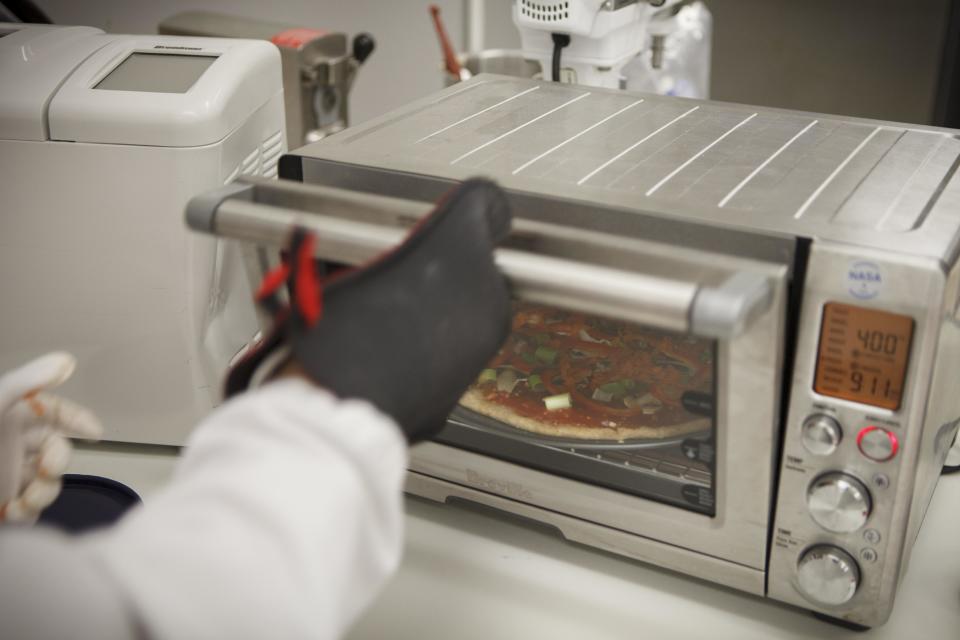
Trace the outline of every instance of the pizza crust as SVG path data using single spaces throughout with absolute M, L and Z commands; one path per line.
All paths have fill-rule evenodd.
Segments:
M 621 441 L 629 439 L 647 439 L 654 440 L 672 438 L 708 430 L 712 426 L 709 418 L 699 418 L 683 423 L 659 426 L 621 427 L 596 426 L 586 427 L 570 424 L 548 424 L 532 418 L 520 415 L 510 408 L 486 399 L 481 391 L 471 388 L 461 397 L 460 404 L 464 407 L 508 425 L 530 432 L 550 436 L 586 440 L 600 440 Z

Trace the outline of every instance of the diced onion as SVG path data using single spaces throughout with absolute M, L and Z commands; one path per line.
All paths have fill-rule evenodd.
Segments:
M 514 370 L 510 369 L 504 369 L 497 375 L 497 387 L 498 391 L 502 391 L 508 393 L 512 393 L 512 392 L 519 381 L 519 378 Z
M 572 407 L 571 398 L 570 393 L 563 393 L 565 394 L 560 394 L 543 398 L 543 401 L 547 410 L 551 411 L 563 409 Z
M 647 393 L 642 396 L 628 396 L 623 399 L 624 405 L 628 408 L 632 409 L 637 408 L 658 407 L 662 404 L 659 399 L 649 393 Z
M 625 385 L 621 382 L 611 382 L 600 386 L 598 390 L 616 397 L 621 397 L 626 395 L 627 393 Z
M 597 400 L 603 402 L 609 402 L 614 398 L 613 394 L 605 391 L 601 387 L 594 390 L 592 395 L 592 399 Z
M 594 338 L 588 334 L 585 330 L 581 329 L 579 332 L 579 336 L 581 340 L 588 342 L 598 344 L 613 345 L 609 340 L 602 339 L 598 339 Z
M 497 380 L 497 371 L 491 368 L 483 369 L 478 378 L 478 383 L 492 382 Z

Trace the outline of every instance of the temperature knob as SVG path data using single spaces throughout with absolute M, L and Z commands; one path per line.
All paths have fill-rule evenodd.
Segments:
M 842 549 L 827 545 L 820 545 L 811 548 L 802 555 L 798 564 L 798 585 L 805 595 L 812 600 L 825 606 L 837 606 L 848 602 L 856 592 L 860 579 L 859 569 L 854 559 Z
M 852 476 L 838 472 L 832 472 L 820 476 L 814 480 L 808 491 L 807 502 L 811 516 L 820 526 L 829 531 L 839 533 L 849 533 L 858 530 L 866 523 L 871 511 L 871 501 L 869 492 L 861 482 Z
M 828 415 L 820 414 L 815 414 L 808 417 L 803 423 L 801 437 L 804 446 L 811 454 L 826 456 L 835 451 L 842 437 L 842 430 L 838 421 Z

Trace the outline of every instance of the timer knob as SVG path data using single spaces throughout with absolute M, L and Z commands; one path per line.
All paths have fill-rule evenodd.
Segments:
M 807 503 L 811 516 L 820 526 L 829 531 L 837 533 L 849 533 L 858 530 L 866 523 L 871 511 L 871 501 L 869 492 L 861 482 L 852 476 L 838 472 L 831 472 L 820 476 L 813 481 L 808 490 Z
M 837 420 L 825 414 L 813 414 L 805 420 L 802 427 L 801 438 L 804 447 L 812 454 L 824 456 L 834 453 L 842 437 L 842 429 Z
M 828 545 L 820 545 L 811 548 L 804 553 L 799 560 L 797 581 L 804 594 L 812 600 L 826 606 L 837 606 L 848 602 L 856 592 L 860 579 L 859 569 L 854 559 L 842 549 Z

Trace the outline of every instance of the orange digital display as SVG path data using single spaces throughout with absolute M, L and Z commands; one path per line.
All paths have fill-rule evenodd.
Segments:
M 911 317 L 839 303 L 828 303 L 824 305 L 814 387 L 816 393 L 893 410 L 900 408 L 914 324 Z

